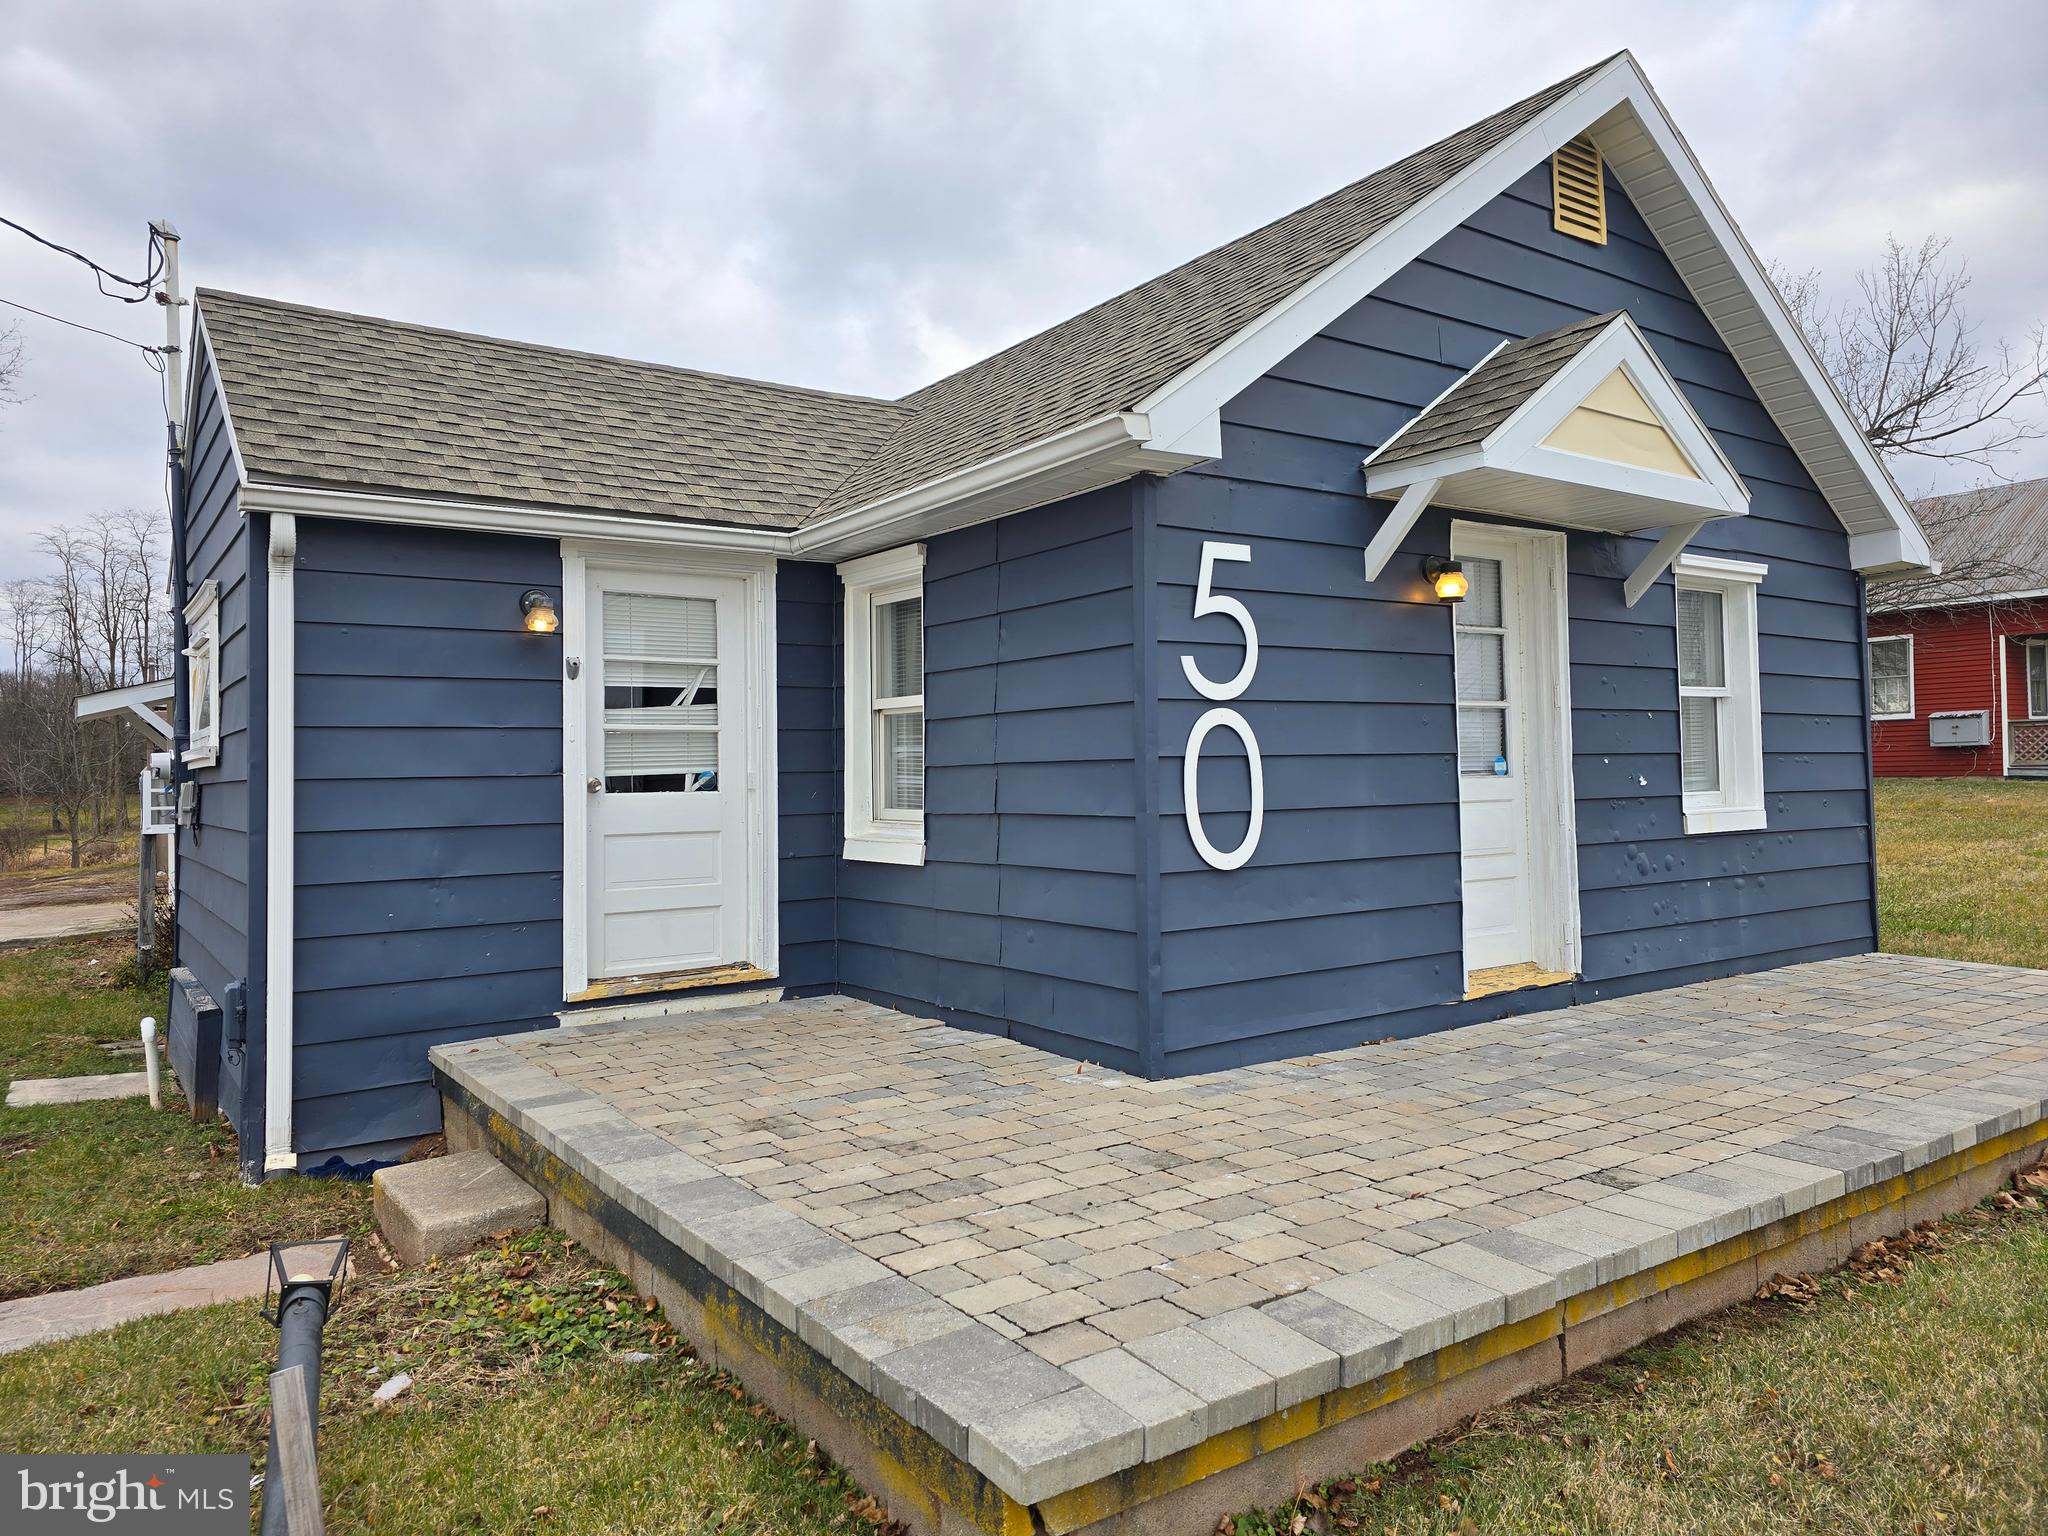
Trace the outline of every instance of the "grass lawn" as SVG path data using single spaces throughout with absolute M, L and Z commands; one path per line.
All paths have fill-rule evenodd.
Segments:
M 1339 1531 L 1405 1536 L 1512 1533 L 1516 1536 L 1763 1536 L 1767 1533 L 1974 1533 L 2027 1536 L 2048 1524 L 2048 1218 L 2033 1193 L 2022 1211 L 1975 1211 L 1932 1230 L 1935 1246 L 1893 1266 L 1894 1276 L 1846 1270 L 1822 1279 L 1811 1303 L 1755 1302 L 1706 1319 L 1525 1401 L 1497 1409 L 1389 1465 L 1372 1468 L 1284 1508 L 1237 1517 L 1233 1536 Z
M 290 1177 L 247 1189 L 239 1181 L 232 1135 L 223 1124 L 198 1125 L 185 1115 L 167 1073 L 167 1110 L 151 1111 L 145 1099 L 0 1110 L 0 1300 L 245 1254 L 276 1240 L 366 1230 L 370 1222 L 367 1185 Z M 96 1043 L 135 1040 L 141 1016 L 164 1017 L 164 993 L 116 985 L 112 979 L 130 945 L 117 941 L 0 952 L 0 1079 L 139 1070 L 139 1056 L 108 1056 Z
M 329 1531 L 599 1533 L 649 1530 L 740 1533 L 872 1531 L 880 1512 L 849 1479 L 788 1426 L 749 1401 L 732 1380 L 699 1364 L 655 1310 L 559 1234 L 542 1232 L 441 1267 L 359 1279 L 342 1297 L 327 1331 L 321 1409 L 322 1479 Z M 265 1447 L 265 1382 L 276 1340 L 251 1303 L 218 1306 L 134 1323 L 116 1331 L 0 1357 L 0 1447 L 71 1451 L 248 1452 L 260 1466 Z M 403 1367 L 417 1383 L 390 1410 L 372 1407 L 375 1387 Z
M 2048 966 L 2048 781 L 1953 779 L 1879 779 L 1876 796 L 1881 944 L 1888 951 L 2035 967 Z

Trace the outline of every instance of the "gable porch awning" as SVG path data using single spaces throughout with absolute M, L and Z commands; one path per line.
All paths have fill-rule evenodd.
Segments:
M 171 743 L 172 732 L 170 724 L 158 710 L 169 707 L 173 703 L 174 683 L 173 678 L 162 678 L 79 696 L 74 705 L 75 718 L 82 720 L 130 714 L 146 727 L 167 746 Z
M 1368 577 L 1376 578 L 1402 537 L 1430 504 L 1618 535 L 1665 529 L 1653 559 L 1629 581 L 1632 604 L 1706 520 L 1747 515 L 1750 497 L 1739 475 L 1627 313 L 1618 310 L 1519 341 L 1505 341 L 1363 461 L 1368 496 L 1396 500 L 1396 506 L 1367 550 Z

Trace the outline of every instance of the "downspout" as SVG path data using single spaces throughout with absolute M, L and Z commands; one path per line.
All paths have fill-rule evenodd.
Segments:
M 295 884 L 295 600 L 296 520 L 292 514 L 272 513 L 269 517 L 267 587 L 266 769 L 265 1028 L 265 1174 L 294 1171 L 298 1163 L 293 1148 L 293 915 Z

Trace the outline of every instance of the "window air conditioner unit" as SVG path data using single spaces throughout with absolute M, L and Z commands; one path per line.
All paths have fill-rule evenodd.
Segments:
M 1929 716 L 1929 742 L 1932 747 L 1981 748 L 1989 746 L 1991 739 L 1989 710 L 1935 712 Z

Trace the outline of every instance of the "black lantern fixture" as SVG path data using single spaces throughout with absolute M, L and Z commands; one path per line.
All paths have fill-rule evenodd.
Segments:
M 559 617 L 553 597 L 548 592 L 538 589 L 531 589 L 522 593 L 520 600 L 523 626 L 529 632 L 539 634 L 553 634 L 559 629 Z
M 1425 560 L 1423 570 L 1438 600 L 1447 603 L 1459 603 L 1468 595 L 1470 583 L 1457 560 L 1441 556 L 1431 556 Z

